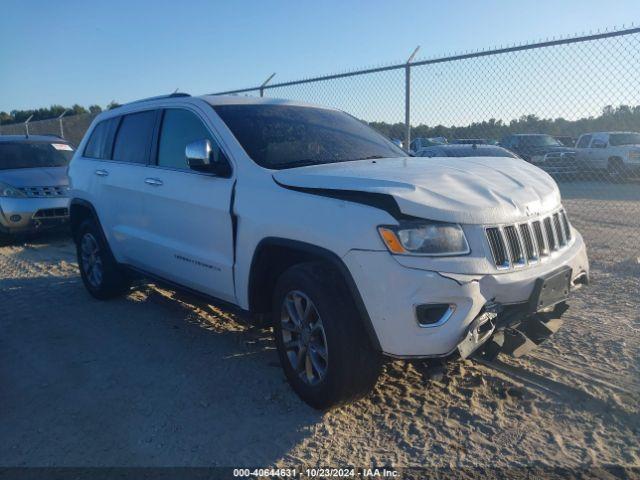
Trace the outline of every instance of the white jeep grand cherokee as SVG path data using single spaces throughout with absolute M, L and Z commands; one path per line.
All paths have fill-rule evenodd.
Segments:
M 588 262 L 582 236 L 569 224 L 556 184 L 547 173 L 521 160 L 505 158 L 412 158 L 371 128 L 341 111 L 282 100 L 176 94 L 136 102 L 102 113 L 94 121 L 71 162 L 71 220 L 82 278 L 90 294 L 103 300 L 126 292 L 135 273 L 202 295 L 219 304 L 272 324 L 282 367 L 294 390 L 311 406 L 325 408 L 357 398 L 371 390 L 379 374 L 383 356 L 408 359 L 495 354 L 501 350 L 520 355 L 558 329 L 571 290 L 588 282 Z

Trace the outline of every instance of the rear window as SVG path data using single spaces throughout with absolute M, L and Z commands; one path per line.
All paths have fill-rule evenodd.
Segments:
M 84 155 L 86 157 L 98 159 L 110 159 L 112 151 L 114 137 L 120 117 L 116 117 L 100 122 L 93 130 L 85 148 Z
M 640 145 L 640 133 L 618 133 L 614 134 L 609 134 L 609 143 L 611 146 L 632 145 Z
M 0 170 L 31 168 L 56 167 L 67 166 L 73 155 L 73 148 L 68 144 L 64 142 L 0 142 Z
M 147 164 L 150 155 L 151 145 L 157 112 L 155 111 L 147 111 L 136 113 L 123 116 L 117 135 L 113 151 L 113 160 L 125 162 Z

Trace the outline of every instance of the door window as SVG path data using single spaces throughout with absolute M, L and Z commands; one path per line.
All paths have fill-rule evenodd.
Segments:
M 110 159 L 112 151 L 114 137 L 120 117 L 115 117 L 98 123 L 92 132 L 84 152 L 84 157 L 99 159 Z
M 592 135 L 583 135 L 579 140 L 576 146 L 578 148 L 586 148 L 588 147 L 592 137 Z
M 183 109 L 166 109 L 164 114 L 160 136 L 157 161 L 158 166 L 180 169 L 189 169 L 185 155 L 185 149 L 186 145 L 197 140 L 208 139 L 211 143 L 213 156 L 212 161 L 226 161 L 219 147 L 208 130 L 200 119 L 193 112 Z
M 149 158 L 156 118 L 156 111 L 146 111 L 138 113 L 131 114 L 123 116 L 117 135 L 114 147 L 113 156 L 114 160 L 125 162 L 147 164 Z

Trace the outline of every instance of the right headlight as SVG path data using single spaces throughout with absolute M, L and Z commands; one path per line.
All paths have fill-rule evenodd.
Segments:
M 470 249 L 461 226 L 457 224 L 430 221 L 426 220 L 413 220 L 409 221 L 402 221 L 396 226 L 381 226 L 377 228 L 383 241 L 391 253 L 409 255 L 442 256 L 461 255 L 469 253 Z
M 0 182 L 0 197 L 11 197 L 9 198 L 23 197 L 25 196 L 22 192 L 15 188 L 7 184 Z

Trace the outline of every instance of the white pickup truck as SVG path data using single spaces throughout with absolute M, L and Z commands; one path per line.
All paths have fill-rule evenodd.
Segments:
M 598 172 L 607 172 L 611 178 L 618 179 L 640 173 L 640 133 L 630 132 L 594 132 L 581 135 L 576 144 L 577 160 L 587 171 Z
M 72 186 L 71 219 L 82 279 L 91 295 L 104 300 L 128 292 L 133 273 L 202 295 L 243 315 L 268 321 L 273 328 L 282 367 L 293 389 L 311 406 L 325 408 L 355 399 L 369 392 L 377 380 L 383 356 L 398 358 L 466 357 L 483 347 L 522 354 L 558 328 L 572 290 L 587 282 L 589 267 L 582 236 L 570 225 L 556 183 L 547 173 L 521 159 L 482 157 L 458 158 L 412 158 L 377 132 L 344 112 L 285 100 L 214 96 L 192 97 L 179 94 L 130 103 L 97 116 L 68 168 Z

